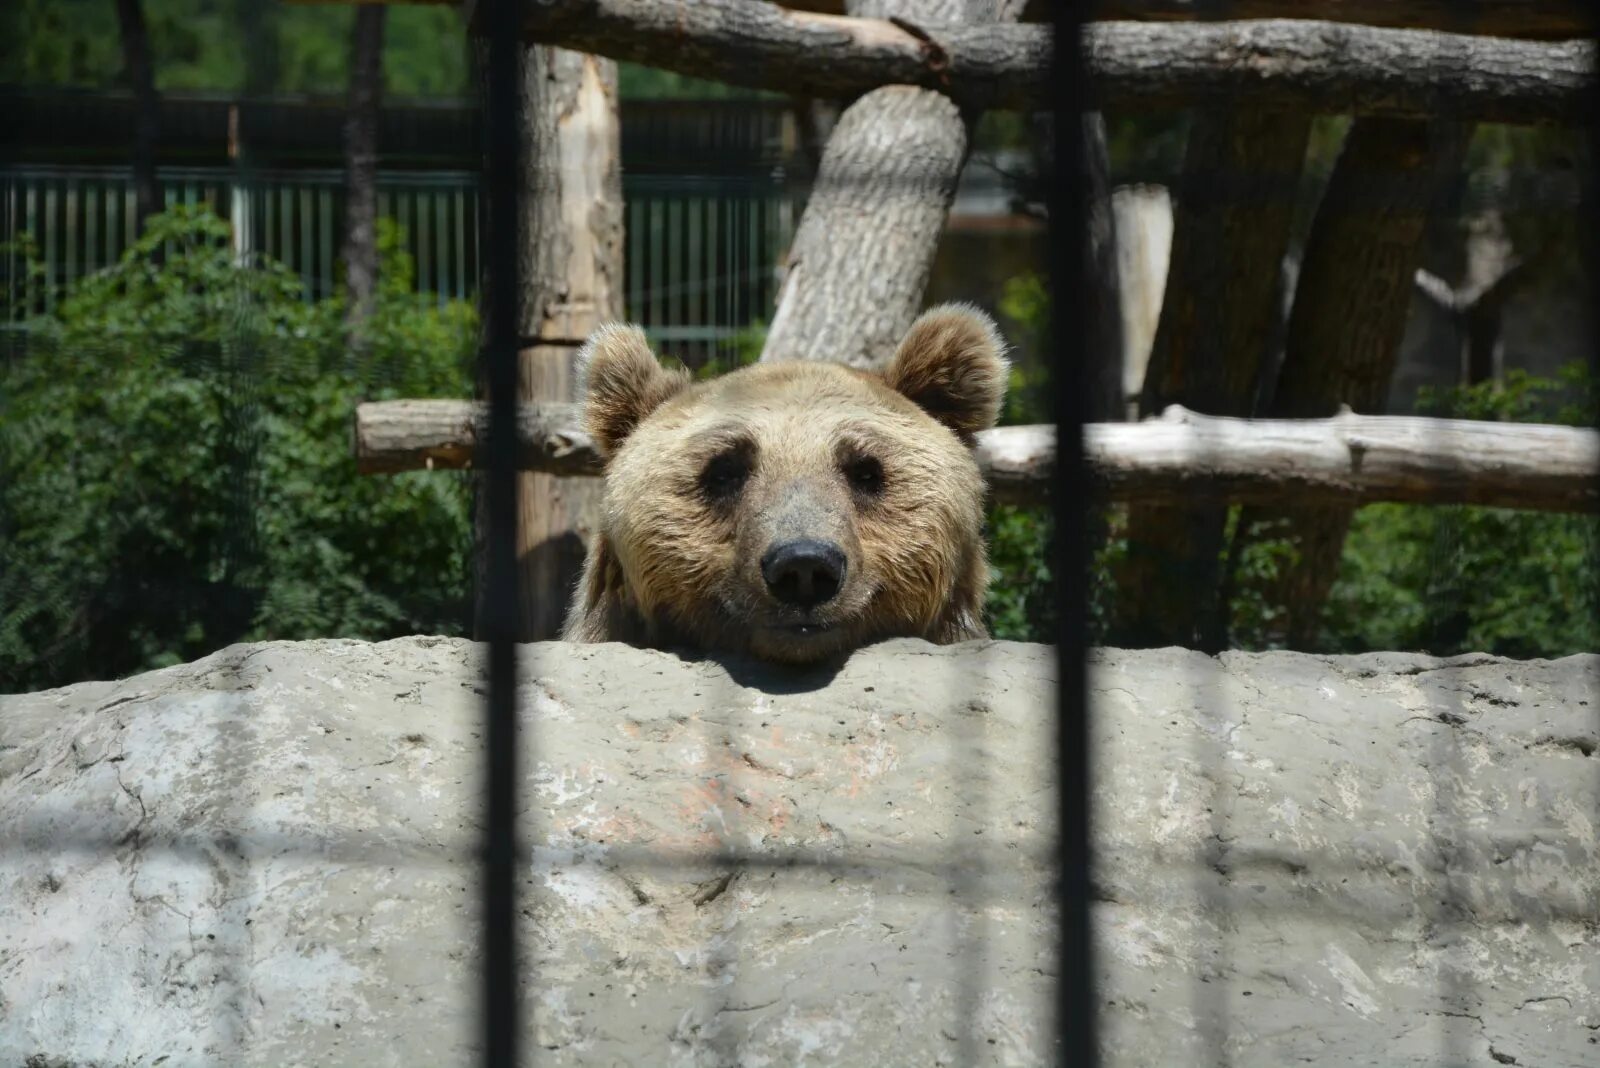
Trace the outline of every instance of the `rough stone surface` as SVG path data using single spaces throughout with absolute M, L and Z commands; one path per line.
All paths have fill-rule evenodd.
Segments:
M 943 648 L 899 641 L 859 654 L 832 678 L 695 662 L 618 646 L 534 646 L 525 684 L 529 833 L 540 843 L 527 861 L 525 944 L 535 957 L 530 1033 L 540 1065 L 1043 1064 L 1050 996 L 1051 651 L 1001 642 Z M 1101 1027 L 1109 1064 L 1600 1064 L 1599 659 L 1514 663 L 1489 658 L 1205 656 L 1171 650 L 1095 655 Z M 0 1065 L 463 1065 L 474 1048 L 480 683 L 476 648 L 454 640 L 410 639 L 375 645 L 338 641 L 248 646 L 135 678 L 0 700 Z

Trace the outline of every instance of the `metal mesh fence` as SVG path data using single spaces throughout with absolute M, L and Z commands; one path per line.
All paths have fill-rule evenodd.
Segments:
M 454 680 L 483 702 L 469 745 L 482 753 L 475 850 L 378 830 L 218 840 L 225 813 L 195 813 L 193 835 L 141 832 L 151 814 L 137 780 L 109 779 L 140 812 L 135 831 L 109 838 L 47 806 L 25 811 L 31 764 L 3 770 L 17 824 L 0 842 L 6 852 L 81 858 L 138 848 L 151 865 L 208 866 L 243 886 L 262 855 L 415 879 L 437 894 L 477 895 L 451 973 L 474 986 L 471 1050 L 486 1064 L 589 1063 L 583 1047 L 550 1037 L 582 985 L 547 985 L 539 965 L 568 933 L 539 926 L 555 877 L 595 868 L 618 878 L 640 908 L 661 906 L 652 879 L 694 887 L 675 907 L 696 918 L 674 1027 L 643 1042 L 660 1063 L 765 1064 L 732 1020 L 788 1007 L 749 951 L 733 890 L 799 902 L 899 895 L 928 900 L 926 926 L 879 937 L 948 943 L 949 983 L 906 981 L 907 1029 L 937 1016 L 942 1064 L 1133 1063 L 1153 1050 L 1197 1064 L 1259 1063 L 1286 1052 L 1329 1063 L 1579 1063 L 1567 1037 L 1486 1014 L 1500 951 L 1523 962 L 1595 946 L 1600 890 L 1578 870 L 1593 853 L 1594 793 L 1556 799 L 1530 774 L 1515 784 L 1523 825 L 1499 820 L 1475 776 L 1513 776 L 1484 709 L 1515 709 L 1524 749 L 1592 766 L 1595 732 L 1560 733 L 1540 703 L 1588 707 L 1592 667 L 1524 682 L 1507 660 L 1430 660 L 1475 646 L 1530 659 L 1591 651 L 1599 631 L 1590 457 L 1561 479 L 1548 524 L 1483 509 L 1513 499 L 1500 452 L 1473 468 L 1440 417 L 1594 426 L 1593 109 L 1535 129 L 1480 122 L 1488 90 L 1454 73 L 1483 61 L 1473 16 L 1374 40 L 1422 66 L 1327 89 L 1366 60 L 1338 23 L 1305 23 L 1308 75 L 1285 74 L 1271 35 L 1299 32 L 1269 4 L 1177 5 L 1110 5 L 1131 18 L 1160 14 L 1151 54 L 1191 29 L 1236 33 L 1222 52 L 1181 51 L 1165 74 L 1092 26 L 1081 4 L 1052 7 L 1053 62 L 1031 73 L 1034 117 L 1012 140 L 993 216 L 1044 223 L 1043 264 L 1005 292 L 1009 318 L 1036 331 L 1012 384 L 1054 446 L 1017 478 L 1026 507 L 987 502 L 1005 600 L 989 601 L 990 622 L 1052 649 L 1025 670 L 1053 684 L 1036 768 L 995 766 L 996 701 L 1023 670 L 1008 650 L 989 644 L 928 669 L 930 691 L 891 706 L 948 745 L 918 786 L 962 800 L 950 822 L 913 839 L 841 835 L 740 837 L 722 813 L 768 802 L 747 778 L 779 744 L 771 704 L 829 691 L 802 711 L 866 733 L 880 699 L 862 676 L 685 658 L 703 715 L 671 727 L 705 804 L 589 838 L 544 823 L 543 790 L 582 769 L 547 761 L 572 717 L 545 685 L 579 647 L 525 643 L 524 473 L 595 473 L 536 459 L 520 404 L 529 290 L 524 4 L 480 4 L 483 173 L 387 180 L 377 211 L 402 223 L 425 305 L 476 298 L 481 317 L 448 337 L 472 357 L 450 382 L 483 405 L 400 466 L 417 510 L 386 512 L 379 496 L 352 497 L 381 523 L 417 525 L 422 557 L 451 545 L 449 604 L 419 607 L 415 569 L 356 575 L 373 638 L 407 635 L 447 617 L 481 643 Z M 313 448 L 275 453 L 267 442 L 292 415 L 272 403 L 295 375 L 344 379 L 340 412 L 428 379 L 298 343 L 316 326 L 241 285 L 221 330 L 163 341 L 160 365 L 186 387 L 112 412 L 173 425 L 116 469 L 153 497 L 161 487 L 142 453 L 183 452 L 193 418 L 217 431 L 204 466 L 224 472 L 216 520 L 170 528 L 136 515 L 117 528 L 110 555 L 158 564 L 203 541 L 205 583 L 93 574 L 74 586 L 60 558 L 33 550 L 48 513 L 35 498 L 0 493 L 0 544 L 29 566 L 0 582 L 15 607 L 0 617 L 1 667 L 50 684 L 93 678 L 96 613 L 152 649 L 127 662 L 144 669 L 178 659 L 148 621 L 191 599 L 210 605 L 181 652 L 196 657 L 245 637 L 267 607 L 294 622 L 268 637 L 337 637 L 356 612 L 319 614 L 329 569 L 288 594 L 272 581 L 279 521 L 257 522 Z M 792 279 L 809 182 L 714 173 L 687 158 L 681 174 L 623 174 L 622 303 L 662 352 L 703 377 L 751 361 Z M 10 234 L 58 219 L 37 272 L 9 253 L 12 316 L 53 346 L 79 328 L 108 331 L 107 349 L 62 362 L 119 395 L 117 321 L 61 326 L 69 290 L 115 261 L 134 239 L 132 199 L 119 170 L 11 168 L 2 194 Z M 313 300 L 337 295 L 342 175 L 165 169 L 168 204 L 212 203 L 229 220 L 233 254 L 281 261 Z M 1231 419 L 1269 445 L 1290 421 L 1329 426 L 1337 479 L 1309 452 L 1253 461 L 1197 432 L 1155 459 L 1106 444 L 1127 419 Z M 20 481 L 74 440 L 117 448 L 81 411 L 64 430 L 1 398 L 0 462 Z M 242 778 L 256 750 L 243 679 L 255 645 L 214 658 L 217 762 Z M 1138 716 L 1171 722 L 1165 797 L 1128 797 L 1117 736 Z M 1518 1013 L 1552 1004 L 1596 1034 L 1593 962 L 1518 993 Z M 1339 766 L 1296 766 L 1294 748 L 1246 752 L 1244 699 L 1306 723 L 1305 751 Z M 1022 925 L 1037 944 L 1020 1025 L 995 1008 L 1001 943 Z M 232 1001 L 179 1060 L 222 1064 L 266 1041 Z M 859 1050 L 892 1048 L 833 1019 L 794 1040 L 795 1063 L 865 1063 Z M 224 985 L 255 968 L 246 907 L 195 944 Z M 1342 930 L 1410 947 L 1407 970 L 1369 976 L 1339 943 Z M 1360 758 L 1364 731 L 1391 740 L 1417 721 L 1400 786 Z M 1390 444 L 1338 435 L 1341 418 L 1416 415 L 1397 462 Z M 12 706 L 5 752 L 46 753 L 41 698 Z M 1374 990 L 1415 980 L 1432 986 L 1409 1030 L 1382 1013 Z M 818 948 L 841 992 L 877 980 L 877 958 Z M 19 351 L 0 364 L 19 397 L 47 397 L 48 378 Z M 1398 727 L 1361 720 L 1380 675 L 1412 716 Z M 1402 596 L 1373 578 L 1383 552 L 1405 557 L 1426 585 Z M 87 465 L 34 494 L 88 499 L 113 477 Z M 0 997 L 0 1030 L 45 1033 L 49 1010 Z M 1049 875 L 1024 920 L 997 907 L 1037 866 Z M 296 537 L 330 554 L 361 537 L 325 518 Z M 877 29 L 914 36 L 948 70 L 941 31 L 899 18 Z M 87 731 L 52 760 L 117 765 Z M 1327 788 L 1314 815 L 1269 784 L 1291 778 Z M 1016 841 L 980 841 L 1020 793 L 1038 810 L 1011 814 Z M 589 995 L 627 967 L 595 945 Z M 1007 476 L 1001 439 L 977 439 L 992 484 Z M 1181 913 L 1182 936 L 1152 934 L 1140 909 Z M 34 675 L 13 648 L 42 659 L 78 657 L 69 673 Z M 1100 644 L 1198 649 L 1115 661 Z M 1464 486 L 1425 523 L 1429 481 Z M 1162 696 L 1142 705 L 1138 669 L 1161 672 Z M 1271 1018 L 1288 1005 L 1332 1005 L 1331 1017 Z M 1196 86 L 1197 103 L 1174 117 L 1170 83 Z M 1171 900 L 1127 900 L 1141 872 Z M 826 689 L 840 677 L 865 686 L 855 706 Z M 1108 841 L 1133 810 L 1148 837 Z M 1417 689 L 1431 671 L 1459 676 L 1459 688 Z M 1392 824 L 1366 826 L 1380 803 L 1404 807 Z M 1250 664 L 1282 671 L 1253 696 Z M 0 967 L 21 975 L 24 950 L 11 942 Z M 1343 826 L 1350 844 L 1315 838 L 1313 826 Z M 607 680 L 661 701 L 651 680 Z M 1037 772 L 1050 788 L 1031 795 L 1012 782 Z M 180 892 L 175 874 L 139 902 Z M 1387 490 L 1362 480 L 1401 467 Z

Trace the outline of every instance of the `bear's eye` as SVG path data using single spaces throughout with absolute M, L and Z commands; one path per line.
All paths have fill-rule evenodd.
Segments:
M 845 463 L 843 470 L 853 490 L 867 496 L 877 496 L 882 493 L 884 486 L 884 472 L 881 462 L 874 457 L 866 456 L 853 458 Z
M 714 502 L 725 502 L 733 499 L 740 493 L 751 473 L 750 457 L 744 450 L 731 450 L 717 455 L 710 459 L 702 470 L 699 481 L 702 492 Z

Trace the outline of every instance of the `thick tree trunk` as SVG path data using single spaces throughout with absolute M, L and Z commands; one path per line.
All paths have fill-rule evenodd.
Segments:
M 348 107 L 344 131 L 346 159 L 346 223 L 342 257 L 346 268 L 347 304 L 345 322 L 353 352 L 364 351 L 365 328 L 375 305 L 379 269 L 376 236 L 377 209 L 376 190 L 378 155 L 378 134 L 383 80 L 382 57 L 386 8 L 380 5 L 362 5 L 356 12 L 352 40 Z
M 1421 117 L 1446 112 L 1477 121 L 1525 123 L 1580 121 L 1585 113 L 1595 54 L 1591 41 L 1542 42 L 1298 19 L 1230 22 L 1098 22 L 1084 28 L 1084 57 L 1091 84 L 1104 104 L 1121 109 L 1207 107 L 1237 103 L 1299 111 Z M 1050 28 L 1042 25 L 960 25 L 910 13 L 890 19 L 830 16 L 787 10 L 760 0 L 546 0 L 529 8 L 527 31 L 531 39 L 738 85 L 818 98 L 855 96 L 888 84 L 914 85 L 943 92 L 966 108 L 1041 109 L 1049 104 Z M 929 0 L 941 16 L 953 6 L 948 0 Z M 996 10 L 980 3 L 967 10 Z
M 884 367 L 922 305 L 924 290 L 967 149 L 969 121 L 973 120 L 940 92 L 903 85 L 874 89 L 848 107 L 829 136 L 815 184 L 789 253 L 784 279 L 761 360 L 828 360 L 868 369 Z M 919 25 L 1014 18 L 1020 7 L 1004 0 L 848 0 L 851 16 L 891 20 L 896 32 L 914 32 Z
M 623 318 L 623 218 L 615 63 L 598 57 L 544 46 L 527 49 L 524 90 L 527 125 L 521 273 L 524 289 L 520 398 L 531 402 L 575 400 L 574 358 L 582 341 L 602 322 Z M 570 593 L 581 571 L 587 540 L 597 525 L 601 486 L 596 480 L 531 473 L 523 475 L 517 549 L 525 641 L 558 637 Z
M 1341 415 L 1325 420 L 1249 420 L 1205 416 L 1174 406 L 1160 417 L 1137 423 L 1096 423 L 1086 427 L 1085 454 L 1092 483 L 1106 499 L 1134 501 L 1190 500 L 1269 502 L 1287 500 L 1461 504 L 1571 512 L 1593 510 L 1600 501 L 1600 432 L 1588 428 L 1405 417 Z M 358 469 L 369 474 L 470 466 L 485 428 L 484 407 L 464 400 L 405 400 L 363 403 L 356 412 L 354 446 Z M 974 452 L 994 498 L 1014 504 L 1046 501 L 1056 458 L 1053 426 L 1004 426 L 978 434 Z M 519 469 L 598 477 L 604 463 L 583 428 L 578 404 L 552 402 L 522 405 L 517 421 Z
M 1174 209 L 1174 229 L 1165 294 L 1141 399 L 1141 414 L 1148 416 L 1176 403 L 1212 415 L 1249 416 L 1279 316 L 1281 276 L 1310 126 L 1309 115 L 1262 111 L 1243 106 L 1199 113 L 1193 119 Z M 1177 504 L 1133 508 L 1129 516 L 1128 553 L 1118 577 L 1120 589 L 1112 641 L 1128 646 L 1217 645 L 1218 591 L 1226 509 L 1211 505 L 1188 507 Z
M 1290 320 L 1284 361 L 1267 414 L 1284 418 L 1327 417 L 1343 405 L 1364 413 L 1383 410 L 1403 335 L 1429 216 L 1461 168 L 1470 129 L 1458 123 L 1360 118 L 1351 127 L 1315 219 L 1301 267 Z M 1235 564 L 1246 547 L 1265 538 L 1287 538 L 1296 551 L 1262 590 L 1268 603 L 1285 607 L 1281 640 L 1298 649 L 1315 645 L 1323 605 L 1334 580 L 1353 510 L 1346 505 L 1281 509 L 1247 508 L 1241 517 L 1230 558 Z M 1234 567 L 1230 565 L 1229 593 L 1233 586 Z
M 134 97 L 135 121 L 133 136 L 132 167 L 135 190 L 137 228 L 142 232 L 149 216 L 161 212 L 163 205 L 156 167 L 156 151 L 160 122 L 160 100 L 154 84 L 153 63 L 141 0 L 115 0 L 121 38 L 125 77 Z

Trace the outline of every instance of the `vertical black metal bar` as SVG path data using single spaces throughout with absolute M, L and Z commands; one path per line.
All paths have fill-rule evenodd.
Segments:
M 1600 70 L 1592 65 L 1586 112 L 1589 118 L 1587 128 L 1578 132 L 1580 155 L 1579 227 L 1583 238 L 1579 253 L 1590 293 L 1587 368 L 1589 375 L 1591 414 L 1600 426 Z M 1587 558 L 1590 607 L 1600 622 L 1600 520 L 1591 514 Z M 1600 17 L 1591 11 L 1589 28 L 1595 48 L 1600 50 Z M 1590 693 L 1591 721 L 1600 729 L 1600 694 Z M 1591 820 L 1600 822 L 1600 797 L 1589 814 Z M 1600 484 L 1600 472 L 1595 479 Z
M 480 459 L 487 525 L 483 547 L 482 621 L 488 648 L 486 749 L 487 761 L 482 882 L 482 1018 L 485 1064 L 497 1068 L 520 1066 L 520 967 L 516 920 L 516 796 L 518 764 L 515 694 L 519 603 L 516 594 L 515 530 L 517 482 L 514 466 L 517 374 L 519 213 L 516 200 L 521 148 L 519 3 L 514 0 L 487 0 L 480 8 L 487 70 L 483 79 L 486 144 L 484 268 L 483 287 L 485 314 L 482 378 L 489 404 L 487 440 Z
M 1082 431 L 1089 392 L 1089 319 L 1097 310 L 1087 282 L 1088 203 L 1083 118 L 1089 108 L 1081 45 L 1084 4 L 1059 4 L 1055 6 L 1053 82 L 1053 173 L 1050 181 L 1051 381 L 1058 450 L 1053 479 L 1053 563 L 1058 625 L 1057 641 L 1058 673 L 1057 766 L 1058 777 L 1057 898 L 1060 928 L 1055 1024 L 1059 1064 L 1088 1068 L 1098 1063 L 1094 959 L 1091 926 L 1091 798 L 1089 710 L 1086 678 L 1088 581 L 1087 530 L 1081 503 L 1091 499 L 1083 463 Z

